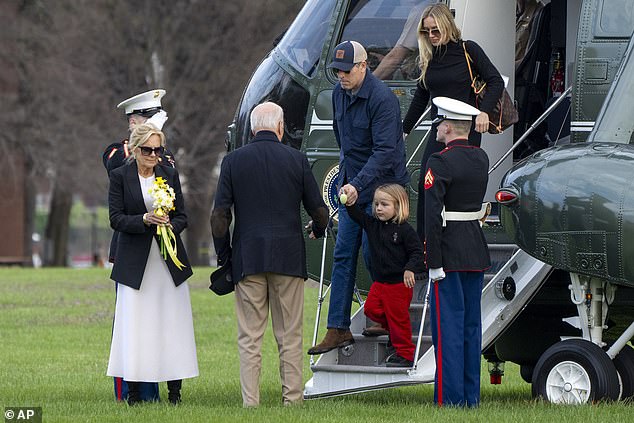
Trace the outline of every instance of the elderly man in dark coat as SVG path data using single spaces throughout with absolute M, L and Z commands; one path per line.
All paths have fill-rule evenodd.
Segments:
M 302 360 L 303 282 L 307 277 L 305 249 L 300 212 L 301 203 L 313 220 L 311 238 L 322 236 L 327 225 L 328 213 L 306 157 L 300 152 L 280 142 L 284 133 L 283 111 L 278 105 L 268 102 L 256 106 L 251 113 L 251 128 L 255 136 L 249 144 L 227 155 L 222 163 L 211 223 L 214 241 L 220 265 L 231 259 L 233 280 L 238 282 L 235 287 L 241 386 L 244 407 L 259 406 L 259 382 L 261 366 L 261 346 L 270 307 L 273 330 L 279 350 L 283 401 L 285 405 L 299 402 L 303 399 Z M 235 210 L 235 223 L 232 240 L 228 230 L 232 217 L 231 206 Z

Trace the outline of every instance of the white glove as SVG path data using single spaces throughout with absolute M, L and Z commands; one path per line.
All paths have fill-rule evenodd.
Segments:
M 168 119 L 167 113 L 163 110 L 161 110 L 155 114 L 146 121 L 146 123 L 149 123 L 155 126 L 158 130 L 162 130 L 162 128 L 165 123 Z
M 442 267 L 440 268 L 433 268 L 429 270 L 429 276 L 432 281 L 437 281 L 445 278 L 445 273 Z

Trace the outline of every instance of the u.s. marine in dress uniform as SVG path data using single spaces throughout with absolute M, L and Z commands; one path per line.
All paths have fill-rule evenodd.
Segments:
M 426 262 L 430 277 L 434 282 L 431 286 L 431 311 L 432 337 L 435 350 L 436 368 L 434 401 L 439 405 L 476 407 L 479 403 L 480 391 L 481 323 L 480 301 L 484 272 L 491 265 L 486 241 L 480 223 L 486 212 L 482 204 L 488 181 L 488 157 L 482 149 L 469 145 L 468 140 L 472 117 L 479 114 L 479 110 L 465 103 L 445 97 L 438 97 L 433 100 L 438 108 L 438 140 L 444 142 L 446 146 L 443 150 L 430 156 L 424 176 L 425 200 L 425 244 Z
M 124 109 L 128 122 L 130 133 L 136 125 L 146 122 L 152 123 L 157 129 L 161 130 L 168 118 L 166 113 L 161 104 L 161 99 L 167 92 L 162 89 L 157 89 L 139 94 L 129 98 L 118 104 L 116 107 Z M 121 166 L 130 155 L 128 147 L 128 138 L 124 140 L 110 144 L 104 151 L 102 155 L 102 161 L 108 173 L 112 170 Z M 158 159 L 161 164 L 168 165 L 175 167 L 175 165 L 172 153 L 167 151 Z
M 145 122 L 152 123 L 157 129 L 161 130 L 168 118 L 166 113 L 161 104 L 161 99 L 167 92 L 162 89 L 156 89 L 139 94 L 129 98 L 118 104 L 117 108 L 123 108 L 128 121 L 128 128 L 131 133 L 135 126 Z M 113 143 L 107 146 L 102 155 L 103 164 L 109 176 L 111 171 L 123 165 L 130 155 L 127 137 L 121 141 Z M 175 167 L 175 162 L 172 152 L 166 149 L 159 159 L 159 163 Z M 112 263 L 114 261 L 117 233 L 115 232 L 112 239 L 109 252 L 109 261 Z

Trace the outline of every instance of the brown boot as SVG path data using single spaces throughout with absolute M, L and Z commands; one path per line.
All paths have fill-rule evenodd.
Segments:
M 327 332 L 322 342 L 307 350 L 309 355 L 316 355 L 325 353 L 334 349 L 344 347 L 355 343 L 354 339 L 349 329 L 342 329 L 328 328 Z

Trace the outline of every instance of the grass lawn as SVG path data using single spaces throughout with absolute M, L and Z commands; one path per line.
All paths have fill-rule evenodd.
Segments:
M 175 408 L 164 402 L 132 408 L 114 401 L 112 379 L 105 376 L 108 359 L 114 299 L 114 289 L 107 269 L 34 269 L 0 268 L 0 408 L 19 406 L 41 406 L 45 422 L 87 422 L 149 421 L 226 422 L 277 421 L 286 422 L 407 422 L 422 421 L 445 422 L 477 421 L 488 422 L 622 422 L 634 420 L 634 410 L 631 403 L 602 404 L 581 406 L 555 406 L 532 400 L 529 385 L 521 380 L 517 366 L 508 363 L 502 385 L 489 385 L 487 372 L 482 373 L 482 404 L 478 410 L 437 409 L 432 403 L 433 385 L 424 385 L 386 390 L 335 398 L 307 401 L 302 406 L 287 408 L 280 405 L 281 399 L 276 348 L 270 327 L 265 336 L 261 388 L 261 408 L 243 410 L 240 393 L 233 295 L 217 297 L 207 289 L 210 268 L 196 268 L 190 283 L 200 372 L 200 377 L 183 381 L 183 405 Z M 316 306 L 317 288 L 306 287 L 304 322 L 304 350 L 308 349 L 311 340 Z M 304 379 L 310 378 L 309 359 L 306 355 L 304 363 Z M 162 397 L 166 397 L 166 384 L 161 384 Z

